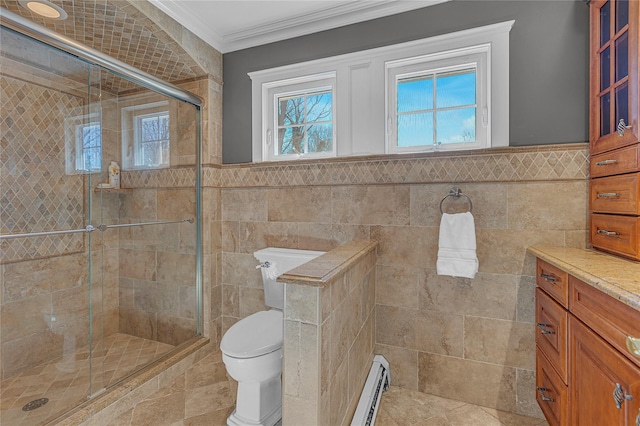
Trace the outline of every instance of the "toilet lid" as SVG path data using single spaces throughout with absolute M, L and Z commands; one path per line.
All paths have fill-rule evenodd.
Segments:
M 255 313 L 239 321 L 231 327 L 224 335 L 220 344 L 220 350 L 227 355 L 236 358 L 252 358 L 272 352 L 282 347 L 283 337 L 283 316 L 282 311 L 272 310 Z

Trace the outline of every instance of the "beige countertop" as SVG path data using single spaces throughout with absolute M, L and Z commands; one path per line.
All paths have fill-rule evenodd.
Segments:
M 323 287 L 328 286 L 339 277 L 357 261 L 366 255 L 376 250 L 378 242 L 370 240 L 353 240 L 334 249 L 310 261 L 279 276 L 277 281 L 287 283 Z
M 630 306 L 640 311 L 640 263 L 628 260 L 593 250 L 583 249 L 552 247 L 534 247 L 528 249 L 533 255 L 563 270 L 575 277 Z

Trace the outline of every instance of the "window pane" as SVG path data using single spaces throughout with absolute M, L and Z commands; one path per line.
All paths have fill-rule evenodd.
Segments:
M 323 121 L 332 121 L 332 93 L 328 91 L 323 92 L 308 96 L 306 107 L 307 114 L 306 121 L 307 123 Z
M 327 124 L 315 124 L 307 127 L 307 142 L 308 146 L 306 152 L 310 153 L 319 152 L 330 152 L 332 149 L 333 140 L 332 123 Z
M 604 90 L 610 86 L 610 49 L 608 46 L 600 55 L 600 91 Z
M 624 33 L 622 36 L 615 41 L 615 51 L 616 63 L 615 67 L 616 81 L 620 80 L 628 75 L 628 33 Z
M 440 108 L 470 105 L 475 105 L 476 101 L 476 74 L 475 70 L 465 70 L 453 73 L 441 74 L 437 76 L 436 85 L 436 108 Z
M 620 31 L 628 22 L 628 17 L 629 5 L 628 0 L 618 0 L 616 3 L 616 32 Z
M 629 111 L 628 87 L 627 83 L 626 83 L 616 88 L 615 95 L 615 115 L 616 117 L 615 122 L 616 127 L 622 118 L 627 125 L 629 124 L 629 118 L 628 109 Z
M 406 147 L 427 145 L 431 145 L 434 143 L 433 136 L 433 113 L 429 112 L 430 113 L 406 114 L 398 116 L 397 131 L 398 139 L 397 143 L 398 147 Z
M 304 127 L 300 126 L 278 129 L 278 141 L 276 145 L 277 150 L 276 154 L 279 155 L 294 154 L 303 153 L 304 133 Z
M 304 123 L 304 96 L 299 97 L 283 97 L 278 99 L 278 126 L 286 126 L 300 124 Z
M 600 12 L 600 47 L 607 43 L 610 38 L 610 4 L 608 1 L 601 7 Z
M 606 93 L 601 97 L 600 102 L 600 116 L 601 120 L 600 127 L 600 136 L 608 135 L 611 131 L 610 124 L 610 93 Z
M 442 111 L 438 111 L 436 119 L 437 124 L 436 129 L 437 141 L 443 144 L 462 143 L 466 143 L 475 142 L 476 138 L 476 127 L 475 122 L 476 108 L 466 108 L 462 109 L 457 109 Z
M 404 112 L 421 111 L 433 109 L 433 76 L 425 77 L 405 79 L 398 81 L 397 88 L 397 110 L 399 113 Z

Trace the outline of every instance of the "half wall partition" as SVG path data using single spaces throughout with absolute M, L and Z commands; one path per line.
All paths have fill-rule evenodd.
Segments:
M 36 25 L 2 9 L 0 65 L 0 323 L 1 422 L 14 425 L 35 425 L 51 420 L 104 391 L 202 333 L 202 308 L 200 182 L 200 100 L 192 95 Z M 108 185 L 111 161 L 120 164 L 120 185 Z

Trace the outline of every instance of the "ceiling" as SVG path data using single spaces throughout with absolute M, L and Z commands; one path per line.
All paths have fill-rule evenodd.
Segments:
M 154 20 L 143 11 L 155 5 L 172 18 L 218 50 L 223 53 L 308 34 L 428 6 L 449 0 L 232 0 L 149 0 L 149 4 L 136 0 L 50 0 L 66 11 L 69 17 L 65 20 L 50 20 L 37 15 L 21 5 L 18 0 L 0 0 L 1 7 L 155 76 L 170 83 L 186 81 L 208 74 L 208 69 L 188 52 L 167 30 L 173 25 L 166 20 Z M 108 74 L 101 81 L 103 89 L 120 94 L 136 86 L 121 78 Z M 36 63 L 19 51 L 12 58 L 40 68 L 47 68 L 43 63 Z M 2 49 L 7 58 L 13 54 L 8 50 Z
M 224 53 L 295 37 L 408 11 L 444 2 L 448 0 L 283 0 L 148 0 L 153 4 L 219 51 Z

